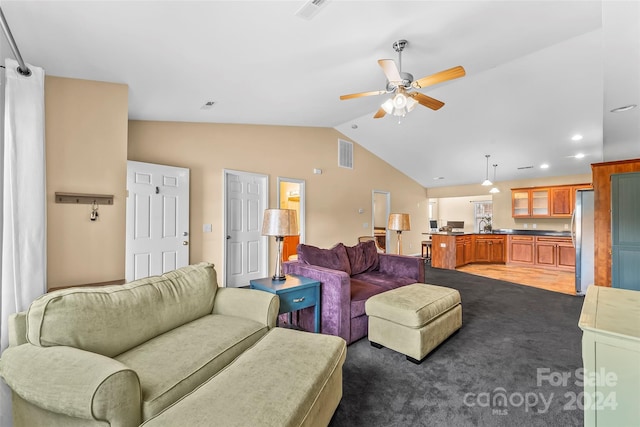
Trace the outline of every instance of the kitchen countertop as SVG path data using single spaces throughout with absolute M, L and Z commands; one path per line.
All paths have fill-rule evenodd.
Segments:
M 571 232 L 569 231 L 540 230 L 534 229 L 496 229 L 489 233 L 476 233 L 454 232 L 421 233 L 423 234 L 451 236 L 468 235 L 472 235 L 476 234 L 483 235 L 489 235 L 493 234 L 498 235 L 525 235 L 542 236 L 565 237 L 571 237 Z

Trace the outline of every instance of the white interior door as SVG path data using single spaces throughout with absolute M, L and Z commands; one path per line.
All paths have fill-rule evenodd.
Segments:
M 161 274 L 189 264 L 189 169 L 132 161 L 127 161 L 127 188 L 128 192 L 126 210 L 126 247 L 125 278 L 127 282 L 141 278 Z
M 225 276 L 225 286 L 230 287 L 248 286 L 250 280 L 266 277 L 268 273 L 268 241 L 266 237 L 261 235 L 262 222 L 264 211 L 268 204 L 268 177 L 265 175 L 225 170 L 225 257 L 226 261 Z

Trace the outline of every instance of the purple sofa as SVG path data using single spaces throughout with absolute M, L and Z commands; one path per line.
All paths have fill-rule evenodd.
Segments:
M 424 258 L 418 257 L 388 254 L 378 254 L 374 241 L 366 241 L 349 248 L 340 243 L 330 249 L 322 249 L 300 243 L 297 248 L 298 260 L 283 262 L 284 273 L 298 275 L 321 281 L 321 333 L 340 336 L 350 343 L 365 337 L 368 331 L 368 318 L 365 313 L 365 302 L 371 296 L 394 288 L 418 282 L 424 283 Z M 306 330 L 313 330 L 313 307 L 300 312 L 299 324 Z

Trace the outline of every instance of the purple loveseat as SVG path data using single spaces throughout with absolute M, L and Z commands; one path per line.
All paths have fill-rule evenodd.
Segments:
M 321 282 L 321 333 L 339 336 L 351 343 L 366 336 L 368 331 L 368 318 L 365 313 L 365 303 L 368 298 L 381 292 L 417 282 L 424 283 L 424 258 L 409 256 L 386 254 L 378 254 L 374 241 L 366 241 L 349 248 L 340 243 L 330 249 L 322 249 L 309 245 L 299 244 L 297 248 L 298 260 L 283 263 L 284 272 L 314 279 Z M 307 330 L 313 330 L 313 308 L 301 310 L 299 324 Z

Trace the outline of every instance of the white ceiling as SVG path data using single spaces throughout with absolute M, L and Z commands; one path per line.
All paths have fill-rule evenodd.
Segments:
M 485 176 L 485 154 L 491 154 L 490 164 L 498 164 L 497 181 L 587 173 L 592 162 L 640 157 L 640 108 L 612 115 L 610 108 L 640 103 L 640 1 L 358 1 L 330 0 L 310 21 L 294 15 L 304 1 L 82 1 L 4 1 L 0 4 L 25 61 L 43 67 L 49 75 L 123 83 L 129 86 L 129 119 L 334 127 L 426 187 L 479 183 Z M 387 95 L 339 101 L 341 94 L 384 89 L 385 78 L 376 60 L 398 57 L 391 44 L 400 38 L 410 41 L 402 56 L 402 68 L 417 79 L 460 64 L 466 68 L 466 77 L 420 90 L 446 103 L 438 112 L 419 106 L 398 123 L 397 117 L 371 118 Z M 580 142 L 570 140 L 576 132 L 585 136 Z M 216 101 L 212 109 L 200 109 L 208 101 Z M 585 159 L 575 159 L 576 153 L 585 153 Z M 541 163 L 549 163 L 549 169 L 539 169 Z

